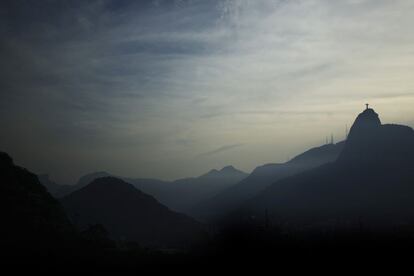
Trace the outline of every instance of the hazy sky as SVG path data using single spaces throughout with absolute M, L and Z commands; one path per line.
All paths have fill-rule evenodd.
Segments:
M 321 145 L 332 132 L 337 140 L 343 138 L 346 123 L 349 127 L 366 102 L 371 103 L 383 121 L 414 125 L 414 1 L 408 0 L 279 0 L 181 0 L 126 1 L 118 0 L 75 1 L 65 0 L 6 0 L 0 2 L 0 149 L 9 153 L 18 164 L 38 173 L 47 172 L 60 183 L 73 183 L 82 174 L 99 170 L 105 170 L 119 175 L 168 179 L 197 175 L 230 164 L 247 171 L 264 163 L 285 161 L 309 147 Z

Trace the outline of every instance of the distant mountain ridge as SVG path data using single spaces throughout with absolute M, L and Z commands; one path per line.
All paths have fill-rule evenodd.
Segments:
M 120 179 L 112 177 L 103 177 L 94 180 L 86 186 L 61 199 L 62 203 L 73 222 L 81 229 L 85 229 L 88 225 L 101 224 L 108 230 L 112 238 L 117 240 L 136 241 L 144 246 L 155 247 L 179 247 L 188 246 L 203 236 L 203 229 L 202 225 L 191 218 L 181 214 L 172 211 L 158 202 L 156 199 L 140 191 L 130 184 Z
M 227 166 L 219 170 L 214 169 L 198 177 L 193 177 L 180 179 L 170 182 L 160 181 L 152 182 L 133 179 L 127 179 L 136 187 L 154 196 L 164 204 L 175 210 L 189 214 L 195 205 L 217 194 L 223 190 L 237 183 L 249 175 L 248 174 L 236 169 L 232 166 Z
M 107 172 L 103 171 L 101 171 L 97 172 L 91 173 L 81 176 L 78 181 L 74 186 L 74 190 L 78 190 L 86 186 L 92 182 L 96 179 L 100 178 L 113 176 L 113 175 Z
M 119 178 L 133 185 L 138 189 L 153 196 L 163 204 L 174 210 L 186 213 L 196 204 L 215 195 L 221 191 L 237 183 L 249 175 L 229 165 L 224 167 L 220 170 L 214 169 L 198 177 L 193 177 L 180 179 L 173 181 L 166 181 L 154 179 L 121 177 L 112 175 L 106 172 L 98 172 L 85 175 L 80 178 L 77 184 L 73 186 L 71 191 L 79 190 L 98 178 L 111 176 Z
M 201 203 L 194 208 L 190 214 L 197 218 L 208 221 L 217 219 L 226 214 L 240 207 L 246 201 L 253 197 L 278 180 L 324 164 L 335 161 L 343 147 L 344 142 L 340 142 L 336 144 L 329 144 L 313 148 L 302 153 L 285 163 L 275 164 L 268 164 L 260 166 L 254 169 L 250 175 L 238 183 L 220 193 L 214 197 L 207 200 Z
M 231 165 L 230 165 L 223 167 L 221 170 L 213 169 L 209 171 L 209 172 L 203 175 L 199 176 L 200 178 L 207 177 L 231 177 L 235 176 L 246 177 L 247 175 L 246 173 L 240 170 L 238 170 Z
M 60 198 L 68 194 L 72 191 L 74 187 L 70 185 L 62 185 L 58 184 L 52 180 L 50 178 L 48 174 L 42 174 L 37 176 L 40 182 L 43 186 L 45 186 L 49 193 L 53 195 L 56 198 Z

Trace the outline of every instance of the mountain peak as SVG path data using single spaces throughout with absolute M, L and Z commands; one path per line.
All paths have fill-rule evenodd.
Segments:
M 359 167 L 362 163 L 371 164 L 380 162 L 385 167 L 389 167 L 399 163 L 394 160 L 401 160 L 401 156 L 408 156 L 407 151 L 412 150 L 413 138 L 413 132 L 411 128 L 405 126 L 391 125 L 382 125 L 378 115 L 373 109 L 368 108 L 359 114 L 354 123 L 347 139 L 345 147 L 338 160 L 352 164 L 358 163 Z
M 358 117 L 360 117 L 361 120 L 366 120 L 376 124 L 381 124 L 378 114 L 374 111 L 375 110 L 371 108 L 367 108 L 361 113 L 360 113 Z
M 232 165 L 228 165 L 219 170 L 215 169 L 210 170 L 209 172 L 201 176 L 202 177 L 226 177 L 232 175 L 247 175 L 245 172 L 238 170 L 233 166 Z
M 133 192 L 140 191 L 138 190 L 130 184 L 118 178 L 117 178 L 110 176 L 104 176 L 106 177 L 101 177 L 94 180 L 92 182 L 82 189 L 88 190 L 101 191 L 120 191 Z
M 229 165 L 224 167 L 219 171 L 222 172 L 235 172 L 239 171 L 235 169 L 232 165 Z
M 355 133 L 357 133 L 361 131 L 369 131 L 377 128 L 381 126 L 381 122 L 379 118 L 379 115 L 373 110 L 375 109 L 369 108 L 367 107 L 365 110 L 358 115 L 354 123 L 351 128 L 350 132 L 350 136 L 355 135 Z
M 111 174 L 107 172 L 103 171 L 98 171 L 100 172 L 96 172 L 84 175 L 85 176 L 80 177 L 76 185 L 79 188 L 77 189 L 84 187 L 89 184 L 96 179 L 100 178 L 107 177 L 111 176 Z
M 103 177 L 95 180 L 85 187 L 63 198 L 62 202 L 68 214 L 80 229 L 85 229 L 88 225 L 101 224 L 107 229 L 113 239 L 117 240 L 120 239 L 127 241 L 135 241 L 146 247 L 163 248 L 173 248 L 184 247 L 199 239 L 204 233 L 201 225 L 191 218 L 179 213 L 174 212 L 158 202 L 155 198 L 137 189 L 132 185 L 120 179 L 112 177 Z
M 366 109 L 358 115 L 350 130 L 349 136 L 347 138 L 345 147 L 340 156 L 339 160 L 346 160 L 354 162 L 369 159 L 369 157 L 373 152 L 377 151 L 377 143 L 378 139 L 381 135 L 381 127 L 382 125 L 378 115 L 372 108 L 368 108 L 368 104 Z
M 215 175 L 219 173 L 220 172 L 216 169 L 212 169 L 207 173 L 204 175 Z

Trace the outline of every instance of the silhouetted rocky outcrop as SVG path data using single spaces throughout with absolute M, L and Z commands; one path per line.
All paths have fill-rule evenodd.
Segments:
M 203 236 L 203 232 L 202 225 L 187 216 L 174 212 L 165 207 L 152 197 L 140 191 L 130 184 L 120 179 L 112 177 L 104 177 L 95 180 L 85 187 L 63 198 L 62 202 L 71 219 L 81 230 L 86 228 L 89 225 L 101 224 L 107 229 L 111 237 L 117 240 L 136 241 L 143 246 L 156 247 L 181 247 L 188 246 Z
M 337 161 L 283 180 L 276 182 L 249 203 L 243 211 L 247 214 L 253 214 L 263 218 L 264 210 L 268 209 L 273 219 L 282 222 L 305 224 L 327 224 L 354 226 L 360 223 L 374 227 L 387 226 L 404 223 L 410 223 L 414 217 L 414 131 L 409 127 L 397 125 L 382 125 L 377 114 L 371 109 L 365 109 L 357 118 L 351 129 L 348 139 Z
M 401 125 L 389 124 L 382 125 L 378 115 L 374 110 L 370 108 L 359 114 L 350 131 L 346 145 L 338 161 L 344 165 L 372 166 L 375 165 L 378 169 L 381 165 L 389 171 L 396 167 L 400 167 L 406 165 L 413 165 L 413 131 L 410 127 Z

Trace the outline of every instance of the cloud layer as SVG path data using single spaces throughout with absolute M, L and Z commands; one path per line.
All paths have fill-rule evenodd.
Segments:
M 332 132 L 338 140 L 344 136 L 345 127 L 364 106 L 365 102 L 370 102 L 386 122 L 413 122 L 414 84 L 411 73 L 414 68 L 414 35 L 411 29 L 414 24 L 414 5 L 411 1 L 359 0 L 338 1 L 318 0 L 298 0 L 148 1 L 30 1 L 1 2 L 0 124 L 3 131 L 0 140 L 3 149 L 11 153 L 19 163 L 39 172 L 49 172 L 60 182 L 73 182 L 80 174 L 96 170 L 107 170 L 121 175 L 169 178 L 200 174 L 212 168 L 232 164 L 247 170 L 264 163 L 284 161 L 308 147 L 320 144 Z

